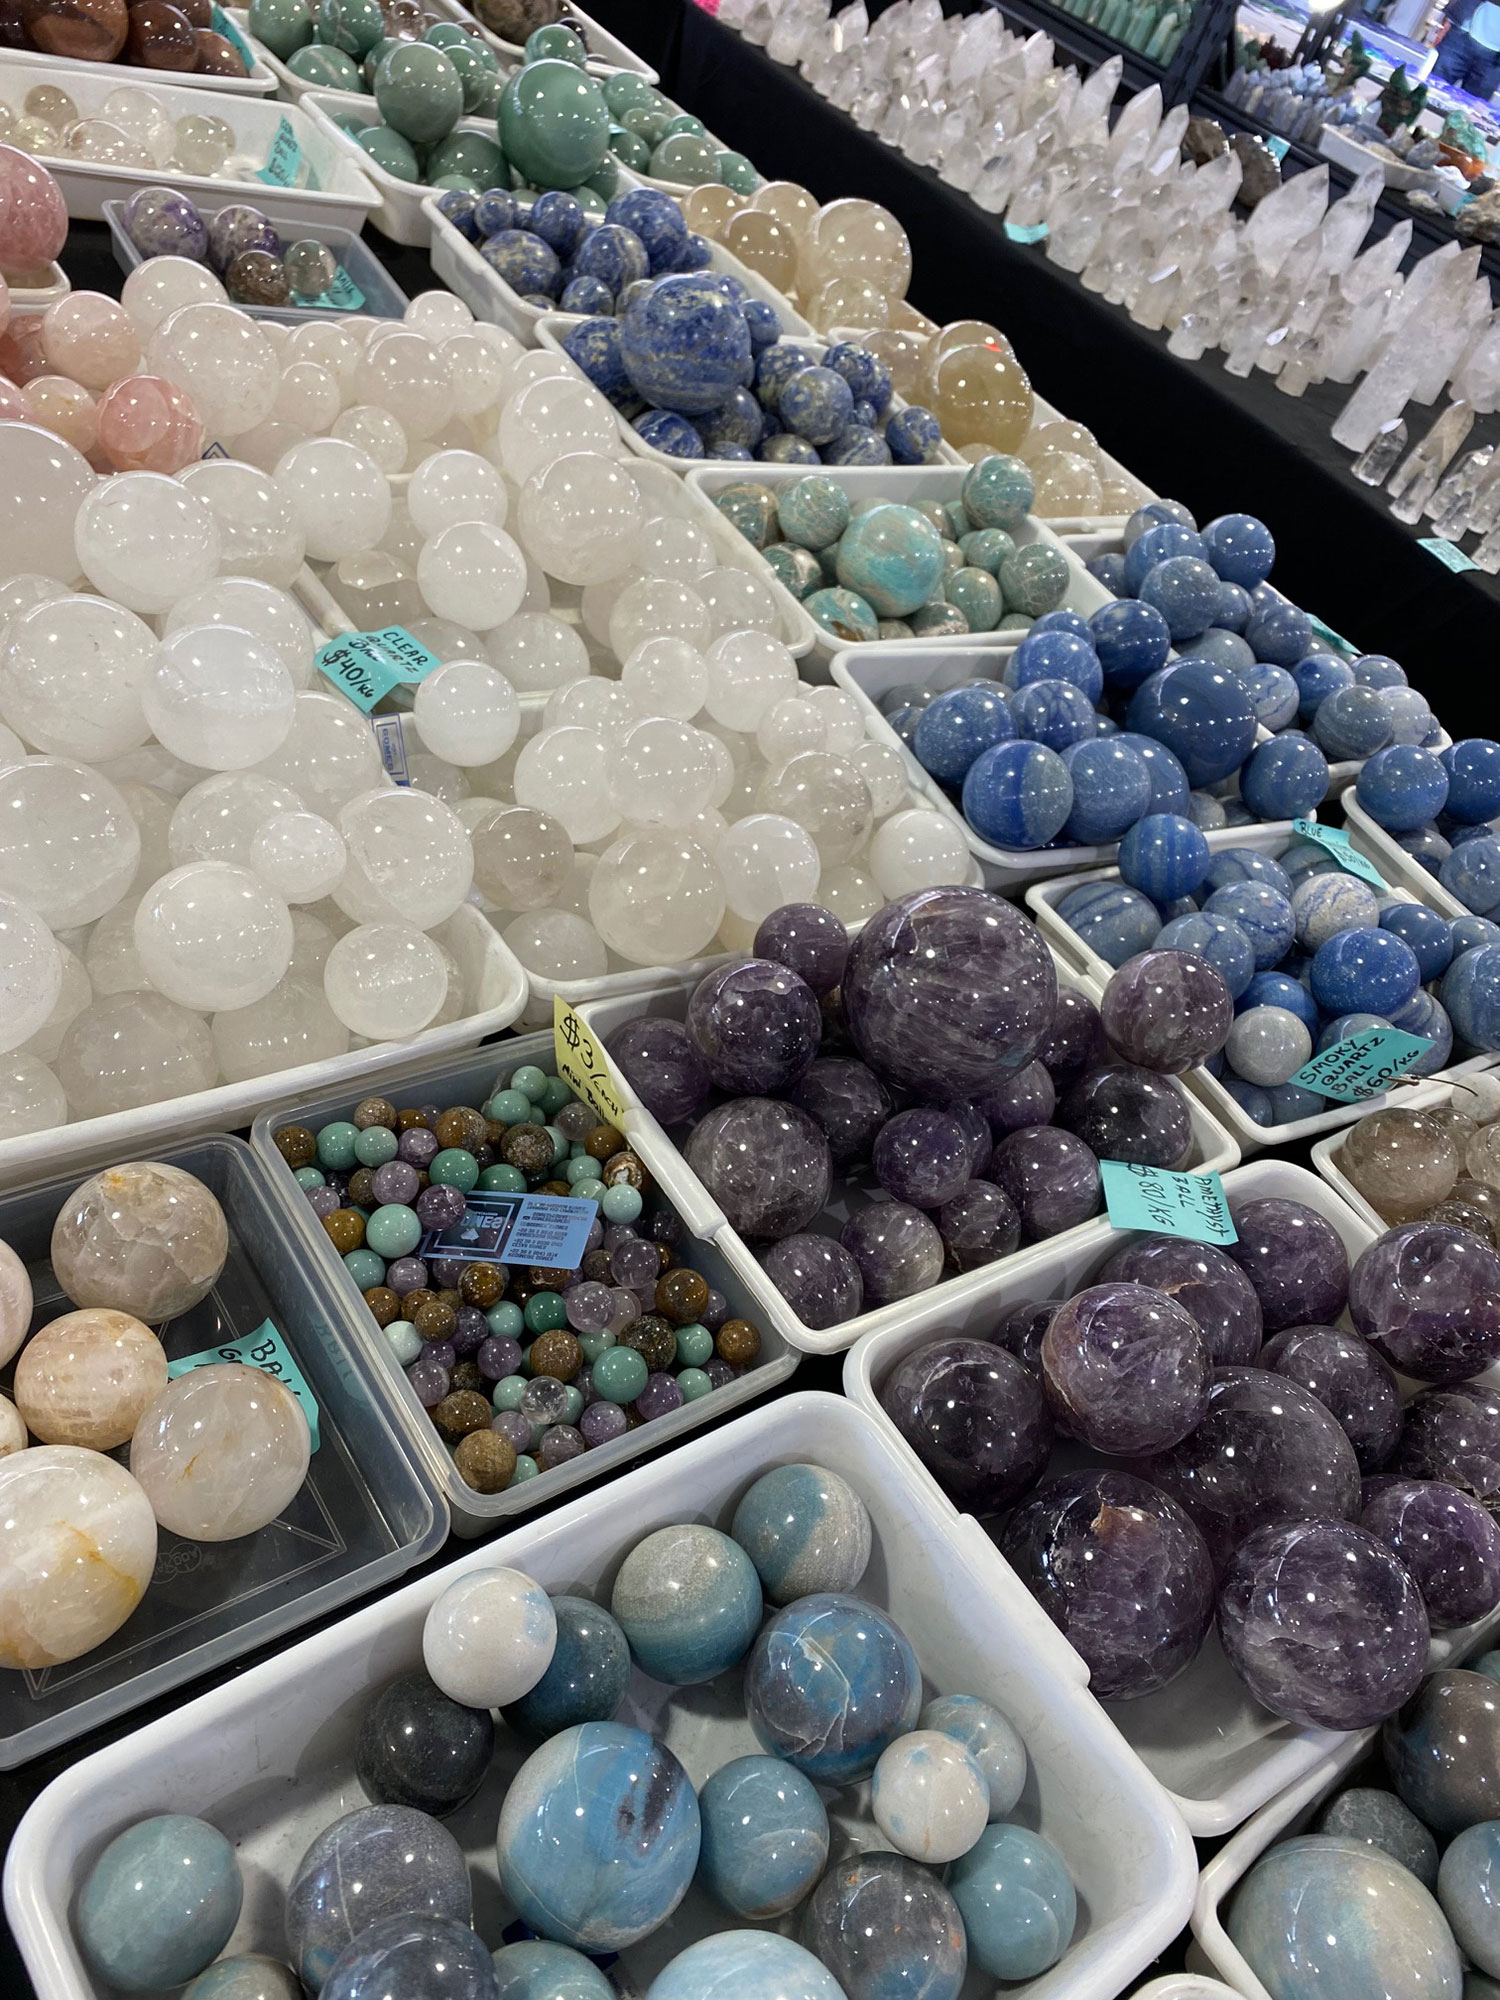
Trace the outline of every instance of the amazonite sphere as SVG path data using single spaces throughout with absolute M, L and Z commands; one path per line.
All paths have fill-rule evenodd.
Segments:
M 542 188 L 574 189 L 599 170 L 608 152 L 610 116 L 600 85 L 570 62 L 549 59 L 527 64 L 508 81 L 501 97 L 498 118 L 499 139 L 506 157 L 527 180 Z
M 463 112 L 463 86 L 456 68 L 441 49 L 422 43 L 399 42 L 382 58 L 374 80 L 374 97 L 385 123 L 417 145 L 430 145 L 447 137 Z

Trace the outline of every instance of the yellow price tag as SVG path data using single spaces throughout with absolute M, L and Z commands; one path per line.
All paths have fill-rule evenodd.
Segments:
M 587 1102 L 604 1122 L 623 1132 L 627 1113 L 618 1096 L 602 1050 L 594 1037 L 561 995 L 554 995 L 554 1041 L 557 1073 L 577 1095 Z

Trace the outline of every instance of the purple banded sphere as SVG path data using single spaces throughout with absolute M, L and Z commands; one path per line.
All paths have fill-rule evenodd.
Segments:
M 894 1109 L 890 1094 L 871 1068 L 858 1060 L 823 1056 L 809 1066 L 790 1094 L 792 1103 L 804 1111 L 825 1134 L 833 1164 L 839 1167 L 869 1160 L 876 1137 Z
M 1074 988 L 1060 986 L 1051 1024 L 1038 1049 L 1036 1058 L 1048 1071 L 1056 1090 L 1061 1091 L 1087 1071 L 1100 1067 L 1108 1061 L 1108 1049 L 1098 1009 L 1088 997 Z
M 1176 1081 L 1138 1066 L 1120 1063 L 1089 1072 L 1072 1084 L 1058 1109 L 1058 1123 L 1086 1143 L 1096 1157 L 1177 1170 L 1186 1167 L 1193 1149 L 1192 1126 L 1187 1102 Z
M 1111 977 L 1101 998 L 1101 1021 L 1108 1040 L 1129 1062 L 1154 1072 L 1178 1076 L 1222 1049 L 1234 1020 L 1234 1006 L 1224 979 L 1205 959 L 1193 953 L 1169 949 L 1146 951 L 1126 961 Z
M 1419 1392 L 1405 1408 L 1405 1419 L 1391 1470 L 1421 1478 L 1445 1481 L 1475 1496 L 1500 1519 L 1500 1393 L 1480 1382 L 1465 1382 Z
M 925 1209 L 938 1208 L 958 1194 L 970 1177 L 971 1149 L 962 1124 L 952 1114 L 930 1107 L 915 1107 L 890 1119 L 876 1138 L 871 1159 L 876 1178 L 894 1200 Z
M 799 975 L 820 999 L 841 984 L 849 950 L 849 937 L 843 924 L 832 912 L 813 904 L 788 904 L 770 913 L 760 924 L 752 944 L 757 958 L 777 962 Z
M 1247 1534 L 1260 1526 L 1309 1517 L 1355 1520 L 1360 1508 L 1360 1473 L 1351 1444 L 1326 1408 L 1301 1387 L 1263 1369 L 1232 1367 L 1215 1370 L 1206 1415 L 1191 1436 L 1141 1465 L 1141 1474 L 1175 1498 L 1196 1522 L 1219 1569 Z
M 945 1095 L 933 1099 L 937 1107 L 955 1120 L 963 1132 L 968 1152 L 970 1177 L 982 1176 L 992 1155 L 994 1141 L 988 1121 L 971 1102 Z
M 798 975 L 769 960 L 745 959 L 719 968 L 701 980 L 689 999 L 685 1025 L 716 1087 L 734 1095 L 764 1095 L 790 1089 L 813 1061 L 821 1039 L 822 1017 L 817 997 Z
M 1013 1132 L 1050 1123 L 1056 1106 L 1056 1089 L 1051 1072 L 1037 1059 L 976 1100 L 976 1107 L 986 1120 L 996 1141 Z
M 708 1067 L 682 1023 L 665 1017 L 641 1016 L 625 1022 L 611 1033 L 606 1045 L 609 1057 L 646 1109 L 664 1125 L 678 1124 L 700 1114 L 712 1089 Z
M 981 1514 L 998 1512 L 1030 1489 L 1045 1467 L 1053 1439 L 1053 1426 L 1040 1385 L 1012 1354 L 985 1341 L 954 1336 L 924 1344 L 899 1363 L 880 1391 L 881 1404 L 921 1461 L 958 1505 Z
M 862 1308 L 863 1286 L 858 1264 L 838 1240 L 818 1234 L 801 1233 L 784 1238 L 761 1254 L 761 1265 L 801 1321 L 819 1331 L 856 1317 Z
M 372 1189 L 376 1206 L 397 1205 L 411 1205 L 420 1190 L 418 1170 L 406 1161 L 398 1158 L 387 1161 L 374 1171 Z
M 1467 1624 L 1487 1615 L 1500 1601 L 1500 1528 L 1477 1500 L 1445 1483 L 1390 1476 L 1367 1481 L 1360 1525 L 1393 1552 L 1413 1575 L 1434 1630 Z
M 1026 1587 L 1089 1667 L 1091 1691 L 1101 1700 L 1129 1700 L 1155 1692 L 1176 1678 L 1196 1655 L 1215 1609 L 1213 1568 L 1203 1538 L 1186 1513 L 1166 1494 L 1123 1471 L 1090 1469 L 1047 1480 L 1011 1515 L 999 1547 Z
M 1426 1667 L 1429 1631 L 1420 1593 L 1403 1564 L 1375 1537 L 1348 1520 L 1302 1519 L 1259 1528 L 1231 1554 L 1219 1598 L 1218 1629 L 1225 1653 L 1253 1695 L 1274 1714 L 1308 1727 L 1347 1730 L 1369 1727 L 1391 1715 L 1415 1693 Z
M 1181 1441 L 1196 1427 L 1207 1410 L 1212 1372 L 1208 1350 L 1195 1319 L 1172 1300 L 1139 1284 L 1098 1284 L 1079 1293 L 1054 1315 L 1041 1347 L 1044 1390 L 1059 1427 L 1097 1451 L 1116 1456 L 1134 1456 L 1164 1450 Z
M 1266 1335 L 1303 1324 L 1335 1324 L 1348 1298 L 1349 1266 L 1344 1243 L 1330 1223 L 1305 1203 L 1270 1197 L 1230 1207 L 1238 1238 L 1228 1252 L 1245 1272 L 1260 1301 Z
M 708 1111 L 693 1128 L 682 1151 L 685 1161 L 742 1237 L 774 1240 L 804 1230 L 825 1204 L 832 1179 L 828 1145 L 818 1125 L 794 1105 L 754 1095 L 728 1101 Z
M 883 1305 L 931 1288 L 941 1277 L 944 1254 L 942 1239 L 932 1219 L 914 1206 L 897 1202 L 875 1202 L 856 1212 L 843 1226 L 839 1240 L 859 1269 L 866 1306 Z
M 871 917 L 851 948 L 841 991 L 851 1034 L 861 1054 L 893 1082 L 912 1089 L 939 1088 L 974 1097 L 1033 1060 L 1056 1012 L 1057 980 L 1051 957 L 1038 932 L 1017 909 L 985 890 L 959 886 L 926 888 L 898 898 Z
M 1377 1472 L 1388 1462 L 1402 1431 L 1403 1415 L 1398 1384 L 1392 1371 L 1368 1343 L 1352 1334 L 1333 1327 L 1306 1326 L 1285 1329 L 1271 1338 L 1259 1355 L 1259 1365 L 1298 1383 L 1330 1411 L 1349 1439 L 1364 1475 Z
M 1014 1205 L 1002 1188 L 984 1179 L 972 1179 L 937 1211 L 936 1221 L 948 1262 L 959 1274 L 1011 1255 L 1021 1244 L 1021 1221 Z
M 1148 1286 L 1169 1296 L 1195 1319 L 1215 1366 L 1250 1364 L 1258 1359 L 1262 1342 L 1262 1319 L 1259 1302 L 1246 1276 L 1222 1249 L 1173 1237 L 1142 1236 L 1115 1253 L 1098 1274 L 1098 1282 L 1124 1282 Z
M 1098 1157 L 1082 1139 L 1055 1126 L 1028 1128 L 1010 1135 L 996 1148 L 990 1167 L 991 1176 L 1010 1198 L 1020 1216 L 1024 1240 L 1031 1242 L 1044 1240 L 1091 1218 L 1102 1206 L 1102 1185 Z
M 1436 1384 L 1469 1380 L 1500 1355 L 1500 1256 L 1471 1232 L 1440 1223 L 1416 1222 L 1390 1231 L 1361 1254 L 1349 1282 L 1349 1305 L 1356 1327 L 1397 1371 Z

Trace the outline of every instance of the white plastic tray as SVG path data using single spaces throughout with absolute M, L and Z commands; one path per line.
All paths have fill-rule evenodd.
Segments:
M 930 1335 L 945 1327 L 990 1321 L 996 1301 L 1009 1282 L 1040 1259 L 1098 1227 L 1093 1221 L 968 1273 L 946 1278 L 927 1291 L 865 1312 L 828 1329 L 812 1329 L 800 1319 L 655 1118 L 641 1104 L 618 1069 L 613 1080 L 627 1110 L 627 1134 L 696 1237 L 714 1243 L 755 1299 L 762 1319 L 773 1319 L 791 1345 L 808 1352 L 830 1354 L 842 1351 L 864 1336 L 892 1330 L 916 1330 Z M 648 992 L 587 1003 L 580 1012 L 603 1043 L 625 1021 L 643 1013 L 682 1019 L 696 979 L 679 978 Z M 1193 1128 L 1189 1171 L 1225 1171 L 1238 1161 L 1238 1148 L 1224 1127 L 1200 1103 L 1184 1093 Z M 828 1233 L 864 1202 L 850 1199 L 847 1180 L 837 1175 L 826 1211 L 809 1226 L 815 1232 Z M 1056 962 L 1059 985 L 1092 993 L 1086 981 L 1061 962 Z
M 1347 1177 L 1340 1164 L 1340 1156 L 1348 1131 L 1338 1130 L 1318 1139 L 1311 1149 L 1311 1163 L 1340 1197 L 1378 1233 L 1384 1233 L 1393 1227 Z M 1464 1093 L 1447 1082 L 1426 1083 L 1390 1093 L 1385 1103 L 1401 1110 L 1421 1111 L 1436 1105 L 1456 1102 L 1459 1109 L 1463 1109 Z
M 396 243 L 426 249 L 429 239 L 429 227 L 422 205 L 432 191 L 428 184 L 404 181 L 383 168 L 336 121 L 339 115 L 357 115 L 366 127 L 386 124 L 372 95 L 310 88 L 302 96 L 296 108 L 316 129 L 323 146 L 333 149 L 368 180 L 375 198 L 369 207 L 372 226 Z M 455 132 L 473 133 L 494 141 L 495 121 L 463 116 L 454 128 Z
M 570 0 L 566 17 L 584 27 L 590 52 L 585 68 L 596 77 L 604 77 L 615 71 L 625 70 L 644 77 L 652 86 L 659 83 L 659 74 L 631 49 Z M 472 28 L 507 61 L 507 67 L 513 70 L 524 62 L 524 47 L 505 40 L 481 24 L 461 0 L 434 0 L 435 4 L 450 17 Z
M 379 1685 L 421 1666 L 421 1630 L 428 1607 L 456 1576 L 504 1564 L 520 1568 L 549 1590 L 606 1598 L 623 1554 L 655 1528 L 687 1520 L 728 1526 L 737 1500 L 760 1474 L 778 1464 L 814 1461 L 850 1481 L 873 1517 L 873 1555 L 859 1592 L 891 1612 L 915 1643 L 929 1692 L 974 1692 L 1006 1712 L 1027 1743 L 1031 1771 L 1014 1817 L 1056 1843 L 1078 1888 L 1079 1927 L 1064 1959 L 1025 1989 L 1029 2000 L 1109 2000 L 1131 1984 L 1187 1921 L 1196 1882 L 1194 1849 L 1177 1814 L 1106 1722 L 1067 1663 L 1070 1657 L 974 1523 L 953 1514 L 890 1436 L 837 1396 L 801 1393 L 781 1399 L 375 1603 L 62 1773 L 34 1804 L 12 1840 L 5 1871 L 5 1908 L 40 2000 L 108 2000 L 77 1954 L 69 1918 L 82 1879 L 106 1841 L 139 1818 L 166 1811 L 204 1815 L 234 1842 L 247 1884 L 245 1907 L 226 1952 L 282 1951 L 282 1892 L 307 1845 L 333 1818 L 366 1803 L 352 1766 L 359 1721 Z M 658 1733 L 682 1760 L 695 1787 L 727 1760 L 758 1749 L 739 1702 L 736 1676 L 681 1693 L 634 1673 L 620 1719 Z M 469 1854 L 482 1936 L 493 1947 L 503 1923 L 492 1844 L 500 1799 L 527 1746 L 502 1729 L 492 1770 L 474 1801 L 445 1822 Z M 642 1991 L 667 1958 L 732 1921 L 694 1889 L 664 1928 L 625 1953 L 625 1972 Z M 857 1846 L 884 1847 L 858 1787 L 841 1792 L 832 1813 Z M 994 1985 L 973 1971 L 962 2000 L 984 2000 Z
M 1104 1711 L 1172 1798 L 1195 1836 L 1224 1835 L 1309 1773 L 1335 1751 L 1373 1736 L 1306 1728 L 1276 1718 L 1255 1702 L 1229 1666 L 1212 1631 L 1196 1661 L 1161 1693 L 1132 1702 L 1111 1703 Z M 990 1300 L 977 1332 L 1017 1305 L 1070 1295 L 1087 1285 L 1126 1238 L 1101 1219 L 1037 1248 Z M 1271 1198 L 1299 1201 L 1325 1218 L 1341 1236 L 1351 1262 L 1379 1235 L 1308 1170 L 1277 1160 L 1256 1160 L 1225 1175 L 1225 1190 L 1232 1202 Z M 965 1322 L 955 1317 L 942 1329 L 896 1325 L 861 1340 L 845 1359 L 844 1386 L 847 1395 L 899 1438 L 878 1394 L 897 1364 L 939 1330 L 964 1332 Z M 1470 1655 L 1500 1623 L 1499 1610 L 1477 1624 L 1437 1634 L 1430 1643 L 1429 1662 L 1432 1668 Z M 1422 1385 L 1402 1383 L 1408 1394 Z
M 71 293 L 71 282 L 60 264 L 55 261 L 46 267 L 47 284 L 24 287 L 13 282 L 8 289 L 13 312 L 40 312 Z M 41 272 L 30 274 L 40 276 Z
M 278 80 L 265 60 L 265 52 L 252 42 L 240 16 L 234 16 L 234 23 L 250 47 L 255 60 L 248 76 L 240 77 L 169 71 L 115 62 L 105 65 L 84 60 L 59 57 L 38 51 L 6 47 L 5 60 L 43 71 L 43 79 L 55 73 L 64 78 L 59 85 L 73 95 L 70 77 L 80 72 L 107 75 L 115 85 L 135 85 L 157 90 L 165 79 L 180 87 L 226 95 L 261 96 L 275 92 Z
M 1353 784 L 1341 794 L 1340 803 L 1350 835 L 1375 862 L 1390 883 L 1406 888 L 1418 899 L 1451 918 L 1470 916 L 1475 914 L 1398 843 L 1392 834 L 1376 822 L 1360 804 Z
M 1233 2000 L 1235 1989 L 1207 1976 L 1190 1971 L 1160 1977 L 1138 1988 L 1132 2000 Z

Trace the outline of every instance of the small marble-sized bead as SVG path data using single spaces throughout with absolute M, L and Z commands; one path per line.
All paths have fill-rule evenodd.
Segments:
M 827 1813 L 811 1781 L 791 1765 L 774 1757 L 751 1755 L 733 1760 L 716 1771 L 699 1792 L 702 1832 L 697 1881 L 715 1900 L 741 1918 L 759 1921 L 784 1915 L 804 1899 L 822 1874 L 828 1858 L 830 1839 Z
M 1485 1973 L 1500 1978 L 1500 1823 L 1486 1820 L 1460 1832 L 1444 1852 L 1437 1876 L 1437 1897 L 1462 1951 Z
M 730 1533 L 751 1558 L 767 1599 L 782 1606 L 814 1592 L 847 1592 L 856 1589 L 871 1558 L 872 1530 L 869 1513 L 862 1499 L 841 1476 L 816 1465 L 802 1464 L 777 1467 L 754 1482 L 736 1507 Z
M 955 1739 L 939 1731 L 915 1730 L 891 1743 L 878 1760 L 871 1781 L 871 1810 L 881 1831 L 896 1850 L 925 1863 L 938 1864 L 957 1859 L 974 1845 L 985 1828 L 989 1813 L 989 1786 L 972 1755 Z
M 919 1716 L 919 1731 L 940 1732 L 953 1738 L 967 1750 L 985 1779 L 988 1792 L 988 1818 L 993 1821 L 1002 1818 L 1014 1808 L 1024 1788 L 1028 1765 L 1027 1751 L 1019 1733 L 1001 1712 L 978 1697 L 964 1693 L 941 1696 L 928 1703 Z
M 616 1989 L 592 1961 L 570 1947 L 542 1939 L 529 1939 L 501 1947 L 492 1958 L 499 1991 L 494 2000 L 616 2000 Z
M 244 1954 L 218 1960 L 209 1966 L 185 1991 L 182 2000 L 302 2000 L 303 1990 L 294 1973 L 281 1961 L 259 1954 Z
M 701 1939 L 671 1960 L 648 1988 L 645 2000 L 846 2000 L 845 1991 L 815 1955 L 793 1941 L 770 1932 L 732 1929 Z
M 1428 1890 L 1436 1890 L 1438 1878 L 1438 1844 L 1430 1831 L 1393 1792 L 1369 1787 L 1352 1787 L 1331 1798 L 1314 1821 L 1312 1831 L 1379 1849 L 1409 1869 Z
M 660 1528 L 634 1546 L 617 1573 L 610 1608 L 624 1631 L 634 1656 L 644 1672 L 670 1685 L 688 1685 L 711 1680 L 743 1659 L 760 1623 L 762 1602 L 759 1578 L 745 1550 L 729 1536 L 707 1526 L 689 1523 Z
M 1011 1982 L 1035 1977 L 1062 1958 L 1071 1940 L 1077 1917 L 1077 1893 L 1062 1855 L 1050 1841 L 1030 1829 L 1006 1822 L 988 1826 L 975 1845 L 948 1870 L 948 1886 L 963 1918 L 972 1962 L 994 1977 Z
M 99 1977 L 127 1991 L 148 1992 L 179 1986 L 203 1971 L 223 1948 L 237 1923 L 243 1898 L 243 1882 L 232 1846 L 220 1831 L 200 1818 L 168 1813 L 140 1821 L 113 1838 L 90 1869 L 78 1901 L 76 1932 L 85 1958 Z
M 430 1608 L 423 1628 L 423 1658 L 432 1679 L 448 1697 L 471 1708 L 505 1707 L 528 1693 L 547 1671 L 556 1647 L 557 1621 L 551 1601 L 538 1584 L 518 1570 L 498 1567 L 471 1571 L 452 1582 Z

